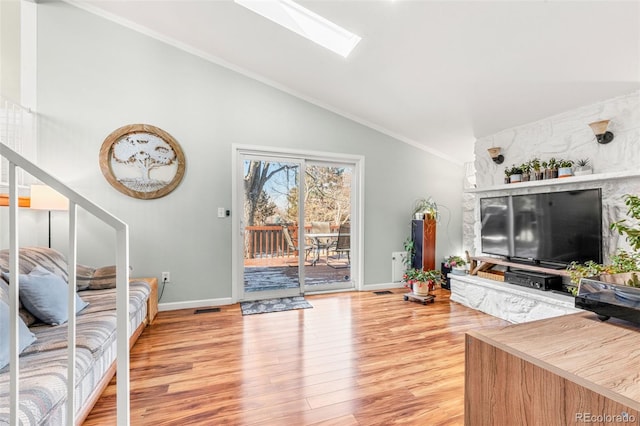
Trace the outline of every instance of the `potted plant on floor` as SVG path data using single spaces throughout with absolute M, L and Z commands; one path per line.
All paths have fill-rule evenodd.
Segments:
M 406 287 L 411 289 L 414 294 L 422 296 L 425 296 L 435 289 L 437 285 L 441 285 L 444 280 L 441 272 L 437 270 L 424 270 L 411 268 L 405 271 L 403 278 Z

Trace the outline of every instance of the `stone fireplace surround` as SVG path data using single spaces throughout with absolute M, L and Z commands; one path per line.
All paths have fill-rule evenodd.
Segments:
M 569 314 L 582 311 L 574 307 L 574 300 L 572 296 L 551 291 L 543 291 L 468 275 L 463 276 L 457 275 L 450 275 L 451 296 L 450 300 L 514 323 L 520 323 Z
M 468 275 L 464 276 L 451 276 L 451 300 L 514 323 L 525 322 L 579 312 L 574 306 L 574 300 L 572 296 L 551 291 L 543 291 Z M 525 182 L 517 184 L 500 185 L 482 189 L 471 189 L 466 192 L 475 196 L 475 212 L 478 216 L 476 223 L 477 228 L 476 237 L 478 248 L 480 236 L 479 199 L 486 196 L 491 196 L 540 192 L 551 192 L 577 189 L 602 188 L 603 222 L 603 253 L 607 254 L 616 250 L 611 247 L 618 247 L 624 240 L 620 241 L 617 234 L 609 230 L 609 223 L 623 217 L 625 210 L 622 195 L 633 188 L 640 189 L 640 172 L 629 172 L 597 174 L 544 181 Z
M 637 166 L 640 156 L 640 90 L 635 92 L 566 112 L 478 139 L 475 145 L 475 176 L 467 179 L 463 196 L 463 248 L 474 256 L 481 256 L 479 199 L 484 197 L 595 188 L 602 188 L 603 224 L 603 247 L 604 263 L 619 248 L 628 248 L 626 241 L 608 228 L 610 224 L 625 217 L 627 209 L 622 198 L 626 194 L 640 194 L 640 173 Z M 573 296 L 537 290 L 467 275 L 463 276 L 451 276 L 451 300 L 513 322 L 523 322 L 575 312 Z M 590 175 L 511 184 L 503 184 L 504 169 L 512 164 L 520 164 L 535 158 L 546 160 L 552 157 L 576 160 L 584 158 L 590 159 L 594 174 Z M 588 124 L 599 119 L 611 119 L 610 127 L 616 138 L 607 145 L 598 144 Z M 500 165 L 494 164 L 487 151 L 490 147 L 500 147 L 506 161 Z

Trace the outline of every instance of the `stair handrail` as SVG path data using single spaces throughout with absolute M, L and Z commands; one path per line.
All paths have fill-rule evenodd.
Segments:
M 129 331 L 129 234 L 127 224 L 71 188 L 55 177 L 4 144 L 0 143 L 0 156 L 6 158 L 9 163 L 9 209 L 10 290 L 10 424 L 17 426 L 19 422 L 19 385 L 18 313 L 19 269 L 18 219 L 18 203 L 13 201 L 18 199 L 17 167 L 20 168 L 64 196 L 69 200 L 69 217 L 68 298 L 69 302 L 68 339 L 68 356 L 66 424 L 71 426 L 75 424 L 75 360 L 76 306 L 75 302 L 77 254 L 77 207 L 79 206 L 113 228 L 116 233 L 116 320 L 117 356 L 116 360 L 117 376 L 117 424 L 126 426 L 130 423 Z

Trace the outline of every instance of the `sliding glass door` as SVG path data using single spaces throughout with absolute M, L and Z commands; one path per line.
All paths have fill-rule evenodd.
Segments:
M 351 276 L 351 210 L 353 166 L 339 163 L 307 161 L 305 169 L 304 214 L 311 259 L 310 265 L 305 268 L 305 276 L 304 287 L 306 292 L 323 291 L 352 288 L 353 284 Z
M 234 255 L 241 259 L 236 270 L 238 300 L 252 300 L 299 295 L 306 293 L 355 288 L 353 268 L 357 246 L 353 243 L 356 232 L 354 197 L 357 165 L 353 162 L 318 159 L 288 153 L 246 152 L 239 151 L 236 164 L 236 211 L 241 212 L 237 225 L 239 238 Z
M 278 297 L 298 296 L 302 293 L 302 279 L 304 256 L 309 251 L 303 244 L 302 232 L 297 228 L 300 222 L 299 197 L 303 162 L 274 157 L 243 155 L 242 160 L 243 179 L 242 186 L 242 210 L 241 231 L 243 243 L 243 300 L 255 300 Z

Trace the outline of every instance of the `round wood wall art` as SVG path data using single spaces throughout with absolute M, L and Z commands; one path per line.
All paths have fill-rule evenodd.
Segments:
M 107 181 L 117 190 L 129 196 L 140 199 L 151 199 L 163 197 L 175 189 L 182 179 L 185 171 L 185 157 L 177 141 L 168 133 L 154 126 L 145 124 L 133 124 L 119 128 L 108 135 L 101 147 L 99 158 L 100 168 Z

